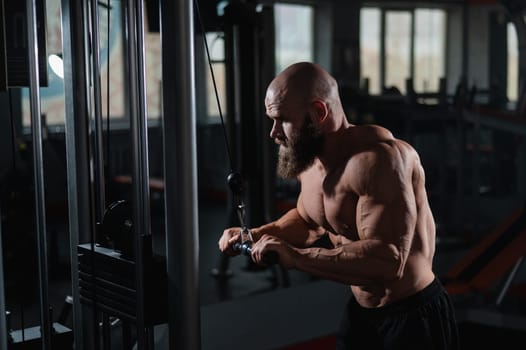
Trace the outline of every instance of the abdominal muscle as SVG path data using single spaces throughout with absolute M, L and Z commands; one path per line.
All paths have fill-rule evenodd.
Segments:
M 431 267 L 432 265 L 432 258 L 421 253 L 413 252 L 409 257 L 404 269 L 402 278 L 398 280 L 382 283 L 374 283 L 363 285 L 352 285 L 351 289 L 355 298 L 360 305 L 367 308 L 372 308 L 384 306 L 414 294 L 423 289 L 431 283 L 435 277 Z M 354 241 L 344 236 L 328 232 L 332 244 L 336 247 Z
M 410 256 L 405 267 L 405 270 L 401 279 L 391 282 L 362 285 L 352 285 L 351 289 L 356 300 L 360 305 L 366 308 L 371 308 L 382 307 L 410 296 L 420 291 L 430 284 L 434 280 L 435 276 L 431 269 L 429 260 L 422 256 Z

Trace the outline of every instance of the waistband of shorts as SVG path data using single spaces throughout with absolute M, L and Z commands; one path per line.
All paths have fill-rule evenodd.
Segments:
M 420 291 L 405 298 L 384 306 L 376 308 L 365 308 L 358 305 L 364 313 L 374 315 L 378 315 L 395 314 L 401 312 L 405 312 L 409 310 L 417 308 L 423 305 L 444 291 L 444 289 L 438 278 L 435 278 L 430 284 Z

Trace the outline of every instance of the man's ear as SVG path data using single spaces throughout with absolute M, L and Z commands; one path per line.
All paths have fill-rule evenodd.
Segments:
M 316 124 L 320 124 L 324 122 L 327 119 L 329 112 L 327 104 L 322 100 L 317 99 L 312 102 L 312 106 L 315 114 L 315 120 Z

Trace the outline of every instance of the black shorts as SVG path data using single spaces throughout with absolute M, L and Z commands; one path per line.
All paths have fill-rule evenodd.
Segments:
M 459 349 L 460 345 L 454 308 L 449 296 L 439 280 L 435 279 L 431 284 L 418 293 L 384 307 L 376 308 L 365 308 L 359 305 L 352 296 L 345 310 L 337 337 L 337 350 L 362 349 L 417 349 L 421 350 L 440 349 Z

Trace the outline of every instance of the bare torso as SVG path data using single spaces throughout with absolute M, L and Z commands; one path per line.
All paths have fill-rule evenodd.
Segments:
M 342 158 L 341 165 L 325 174 L 318 162 L 301 175 L 301 204 L 310 223 L 325 229 L 335 248 L 350 242 L 368 239 L 380 239 L 396 245 L 407 236 L 409 253 L 400 278 L 390 281 L 373 281 L 363 284 L 351 286 L 353 293 L 360 304 L 365 307 L 376 307 L 385 305 L 415 293 L 427 286 L 433 279 L 432 265 L 435 241 L 435 224 L 426 196 L 424 174 L 416 152 L 405 142 L 394 139 L 388 130 L 379 127 L 365 126 L 355 126 L 350 131 L 349 144 L 341 146 L 348 151 Z M 366 222 L 364 211 L 363 195 L 360 188 L 361 178 L 368 175 L 360 169 L 361 163 L 355 163 L 355 159 L 360 159 L 360 154 L 376 147 L 383 147 L 394 157 L 401 157 L 396 161 L 401 167 L 400 173 L 404 183 L 404 198 L 411 200 L 416 208 L 416 223 L 411 233 L 395 232 L 393 223 L 405 219 L 394 214 L 387 220 L 383 220 L 371 231 L 368 226 L 377 225 Z M 397 206 L 396 201 L 390 205 Z

